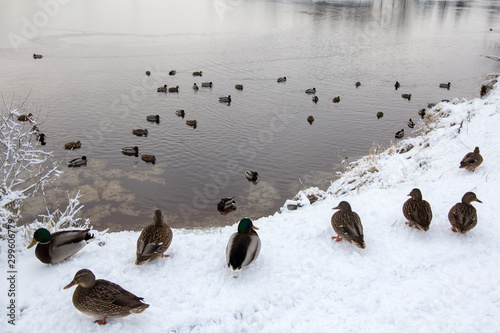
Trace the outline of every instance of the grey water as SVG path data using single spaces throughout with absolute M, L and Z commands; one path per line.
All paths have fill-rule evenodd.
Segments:
M 25 0 L 0 0 L 0 92 L 6 101 L 20 102 L 26 99 L 48 141 L 43 150 L 52 151 L 64 172 L 46 191 L 49 208 L 63 207 L 68 195 L 81 191 L 82 213 L 98 229 L 139 230 L 150 221 L 155 208 L 162 209 L 169 225 L 179 228 L 210 227 L 232 224 L 245 216 L 256 218 L 273 214 L 302 188 L 316 186 L 325 190 L 344 168 L 343 160 L 352 161 L 368 153 L 374 142 L 385 147 L 396 141 L 393 134 L 404 127 L 406 136 L 413 134 L 407 124 L 409 117 L 419 124 L 418 110 L 445 99 L 478 97 L 483 76 L 500 70 L 500 63 L 485 56 L 500 55 L 500 6 L 495 0 L 451 1 L 382 0 L 313 2 L 305 1 L 282 1 L 176 0 L 166 1 L 126 0 L 51 0 L 36 2 Z M 23 221 L 28 222 L 46 210 L 40 197 L 26 203 Z M 155 154 L 156 164 L 146 163 L 139 157 L 121 155 L 121 147 L 138 146 L 141 154 Z M 233 196 L 239 207 L 223 216 L 215 209 L 219 198 Z M 83 155 L 88 158 L 88 166 L 72 169 L 66 167 L 67 161 Z M 257 183 L 248 182 L 244 175 L 246 169 L 256 170 L 261 175 Z M 63 150 L 64 142 L 82 141 L 82 148 L 74 151 Z M 179 93 L 158 93 L 157 88 L 165 84 L 169 87 L 179 86 Z M 316 87 L 319 100 L 315 105 L 304 89 Z M 131 131 L 137 128 L 148 128 L 148 137 L 135 137 Z M 159 124 L 146 122 L 147 115 L 160 115 Z M 232 96 L 231 105 L 219 103 L 218 97 Z M 187 127 L 185 120 L 197 119 L 197 128 Z M 177 109 L 185 109 L 184 120 L 174 113 Z M 201 88 L 202 82 L 213 82 L 213 88 Z M 452 82 L 449 90 L 440 88 L 438 84 Z M 412 93 L 411 101 L 402 98 L 401 93 Z M 194 77 L 191 72 L 202 70 L 203 77 Z M 276 83 L 280 76 L 286 76 L 286 83 Z M 306 120 L 310 114 L 316 119 L 311 125 Z M 241 83 L 245 88 L 240 92 L 233 87 Z M 397 92 L 393 86 L 397 80 L 402 85 Z M 194 82 L 201 87 L 197 92 L 191 88 Z M 33 59 L 33 53 L 44 55 L 42 59 Z M 331 101 L 337 95 L 342 99 L 338 104 Z M 378 111 L 384 112 L 384 118 L 376 119 Z M 176 76 L 170 76 L 168 71 L 176 69 Z

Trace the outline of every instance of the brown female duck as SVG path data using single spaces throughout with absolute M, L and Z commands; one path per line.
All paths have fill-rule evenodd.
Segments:
M 75 285 L 78 285 L 73 295 L 72 301 L 75 308 L 86 315 L 103 317 L 103 319 L 95 321 L 100 325 L 106 324 L 106 318 L 118 318 L 127 316 L 132 313 L 141 313 L 150 306 L 142 302 L 143 298 L 138 297 L 124 289 L 120 286 L 112 282 L 102 279 L 96 280 L 94 274 L 89 269 L 81 269 L 75 274 L 74 279 L 63 289 L 67 289 Z
M 480 153 L 479 148 L 480 147 L 475 147 L 474 151 L 472 152 L 467 153 L 461 161 L 460 164 L 460 168 L 464 168 L 467 170 L 472 171 L 474 172 L 477 167 L 482 164 L 483 160 L 483 158 Z
M 157 209 L 154 213 L 152 224 L 146 226 L 142 231 L 137 241 L 136 261 L 135 262 L 136 265 L 141 265 L 158 258 L 159 257 L 165 257 L 164 253 L 169 247 L 172 241 L 173 235 L 171 228 L 165 223 L 161 210 Z
M 430 225 L 432 218 L 432 212 L 430 204 L 426 201 L 422 199 L 422 192 L 417 188 L 415 188 L 407 195 L 412 197 L 404 203 L 402 210 L 404 215 L 409 222 L 405 223 L 411 227 L 415 225 L 415 227 L 421 230 L 425 231 L 429 230 Z
M 366 245 L 364 239 L 363 227 L 359 216 L 357 213 L 353 212 L 349 203 L 345 201 L 341 201 L 337 207 L 331 208 L 340 210 L 334 213 L 331 219 L 331 223 L 332 227 L 337 234 L 337 237 L 331 237 L 337 241 L 341 241 L 342 238 L 358 247 L 362 249 L 366 248 Z
M 466 192 L 462 198 L 461 202 L 454 205 L 449 212 L 448 218 L 452 226 L 452 232 L 458 232 L 462 234 L 466 233 L 475 227 L 477 223 L 477 215 L 475 207 L 470 204 L 474 201 L 482 203 L 476 196 L 476 194 L 472 192 Z

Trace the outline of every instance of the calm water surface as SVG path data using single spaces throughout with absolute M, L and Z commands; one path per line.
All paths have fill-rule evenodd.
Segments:
M 72 0 L 48 10 L 49 16 L 37 1 L 1 0 L 0 6 L 0 92 L 8 99 L 21 100 L 29 95 L 32 110 L 39 114 L 40 127 L 48 139 L 44 149 L 52 150 L 65 172 L 48 192 L 51 205 L 64 205 L 68 192 L 82 192 L 82 216 L 90 218 L 96 228 L 139 230 L 149 221 L 155 208 L 162 208 L 171 226 L 191 228 L 232 224 L 245 215 L 254 218 L 272 214 L 303 187 L 317 186 L 324 189 L 336 178 L 335 171 L 342 170 L 341 161 L 366 155 L 374 141 L 386 147 L 394 140 L 394 133 L 404 127 L 408 136 L 412 132 L 406 125 L 409 118 L 419 122 L 417 111 L 429 103 L 447 99 L 478 96 L 481 80 L 487 73 L 500 70 L 500 64 L 484 56 L 500 54 L 500 7 L 495 0 L 469 1 L 341 1 L 329 3 L 242 1 L 206 1 Z M 135 145 L 144 153 L 156 154 L 157 164 L 147 164 L 139 158 L 121 155 L 121 147 Z M 216 202 L 226 196 L 235 196 L 239 209 L 224 216 L 216 211 Z M 24 218 L 28 221 L 44 210 L 40 199 L 28 202 Z M 66 170 L 65 161 L 83 155 L 89 158 L 88 167 Z M 257 170 L 261 176 L 257 184 L 249 183 L 244 176 L 244 169 Z M 156 88 L 165 84 L 180 87 L 179 93 L 157 94 Z M 64 143 L 75 140 L 82 141 L 82 149 L 70 152 L 62 148 Z M 213 81 L 213 88 L 192 91 L 192 84 Z M 148 128 L 149 137 L 134 137 L 130 131 L 135 128 Z M 316 87 L 319 102 L 315 105 L 304 89 Z M 148 123 L 145 118 L 151 114 L 161 115 L 160 124 Z M 218 97 L 231 94 L 233 100 L 230 106 L 218 102 Z M 195 130 L 185 124 L 186 119 L 197 119 L 198 126 Z M 437 88 L 441 82 L 452 82 L 451 90 Z M 175 116 L 175 109 L 185 109 L 185 119 Z M 411 101 L 403 100 L 400 93 L 412 93 Z M 34 61 L 32 53 L 43 53 L 43 59 Z M 279 85 L 275 79 L 286 75 L 287 82 Z M 316 118 L 312 126 L 305 120 L 310 114 Z M 203 70 L 203 77 L 193 77 L 191 72 Z M 244 91 L 235 91 L 234 84 L 244 84 Z M 399 91 L 393 90 L 396 79 L 402 84 Z M 375 114 L 381 110 L 386 115 L 378 121 Z M 334 96 L 341 96 L 340 104 L 331 103 Z M 11 42 L 15 36 L 27 39 L 17 43 Z M 178 71 L 174 77 L 167 74 L 172 68 Z M 153 73 L 149 78 L 144 74 L 147 69 Z M 356 89 L 356 80 L 363 84 Z

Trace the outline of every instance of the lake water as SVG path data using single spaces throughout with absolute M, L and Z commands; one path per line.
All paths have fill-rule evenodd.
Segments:
M 65 174 L 47 191 L 50 205 L 64 205 L 68 191 L 82 193 L 82 216 L 90 218 L 96 228 L 140 230 L 151 219 L 154 208 L 162 209 L 171 226 L 188 228 L 218 226 L 235 223 L 244 216 L 256 218 L 274 213 L 303 187 L 318 186 L 324 190 L 343 168 L 341 161 L 347 157 L 350 161 L 367 154 L 374 141 L 385 147 L 390 145 L 396 131 L 405 128 L 406 135 L 412 135 L 406 124 L 409 118 L 420 121 L 417 111 L 429 103 L 447 99 L 478 96 L 482 78 L 488 73 L 500 71 L 500 63 L 484 56 L 500 54 L 500 6 L 496 0 L 458 1 L 334 1 L 325 3 L 206 0 L 143 1 L 139 0 L 50 0 L 38 2 L 23 0 L 1 0 L 0 5 L 0 92 L 6 99 L 23 100 L 26 96 L 47 138 L 46 150 L 53 150 Z M 143 154 L 156 154 L 157 164 L 147 164 L 139 158 L 121 155 L 121 147 L 137 145 Z M 221 197 L 236 196 L 237 210 L 225 215 L 217 213 L 216 205 Z M 41 199 L 26 203 L 25 222 L 44 211 Z M 66 169 L 66 160 L 87 155 L 88 166 L 77 169 Z M 246 181 L 244 169 L 258 170 L 261 180 L 256 184 Z M 179 93 L 157 93 L 156 88 L 165 84 L 180 87 Z M 82 148 L 75 151 L 63 150 L 64 142 L 82 141 Z M 136 128 L 148 128 L 149 137 L 136 137 L 130 132 Z M 193 91 L 192 84 L 213 81 L 213 87 Z M 319 100 L 316 105 L 304 91 L 316 87 Z M 231 106 L 219 103 L 218 96 L 232 96 Z M 146 115 L 161 116 L 160 124 L 146 122 Z M 195 130 L 184 123 L 188 119 L 197 119 L 198 125 Z M 444 82 L 452 82 L 450 91 L 437 87 Z M 175 116 L 176 109 L 185 109 L 185 119 Z M 412 93 L 411 101 L 401 98 L 401 93 Z M 287 83 L 277 84 L 276 79 L 286 75 Z M 203 77 L 192 77 L 192 71 L 203 71 Z M 33 60 L 32 53 L 42 53 L 43 59 Z M 311 126 L 306 119 L 310 114 L 316 119 Z M 234 84 L 243 84 L 243 91 L 235 91 Z M 331 103 L 335 96 L 341 96 L 340 104 Z M 394 82 L 401 82 L 401 88 L 395 92 Z M 377 120 L 377 111 L 384 111 L 384 117 Z M 178 72 L 174 77 L 167 74 L 173 69 Z

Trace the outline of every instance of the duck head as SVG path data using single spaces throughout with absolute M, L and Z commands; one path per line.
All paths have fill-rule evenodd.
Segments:
M 32 241 L 28 247 L 28 249 L 32 247 L 37 243 L 39 242 L 42 243 L 47 243 L 51 240 L 51 236 L 50 231 L 44 228 L 40 228 L 35 231 L 33 240 Z
M 244 218 L 239 222 L 238 229 L 238 233 L 243 234 L 248 234 L 252 229 L 256 230 L 260 230 L 255 226 L 253 225 L 252 221 L 248 218 Z

